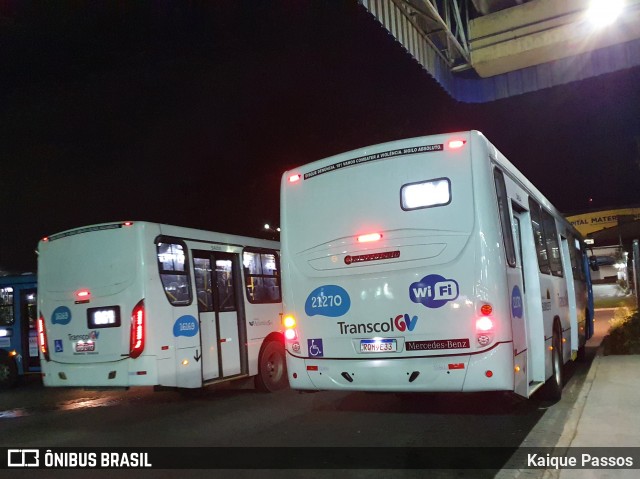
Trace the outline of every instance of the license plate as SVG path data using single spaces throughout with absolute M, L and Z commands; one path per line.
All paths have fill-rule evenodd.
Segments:
M 397 339 L 362 339 L 360 342 L 360 352 L 363 353 L 397 352 Z
M 91 352 L 95 351 L 95 343 L 93 342 L 89 342 L 85 343 L 76 343 L 75 348 L 76 352 Z

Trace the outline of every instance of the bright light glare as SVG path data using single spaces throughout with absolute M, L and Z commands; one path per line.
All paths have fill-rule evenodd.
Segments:
M 486 317 L 479 318 L 476 322 L 476 329 L 480 331 L 488 331 L 492 329 L 493 328 L 493 324 L 492 320 L 488 317 L 484 316 Z
M 296 323 L 296 321 L 294 317 L 289 315 L 287 316 L 285 316 L 283 323 L 286 329 L 287 328 L 291 328 L 295 327 Z
M 412 209 L 447 204 L 450 200 L 450 185 L 447 179 L 438 180 L 421 183 L 406 185 L 402 188 L 402 205 L 404 209 Z
M 369 233 L 371 234 L 366 234 L 358 236 L 357 241 L 360 242 L 371 242 L 380 240 L 382 238 L 382 234 L 378 233 Z
M 284 335 L 285 333 L 285 338 L 288 340 L 292 340 L 296 339 L 296 331 L 293 329 L 286 329 Z
M 597 27 L 603 27 L 611 24 L 621 15 L 625 2 L 624 0 L 591 0 L 591 4 L 587 10 L 587 17 L 590 23 Z

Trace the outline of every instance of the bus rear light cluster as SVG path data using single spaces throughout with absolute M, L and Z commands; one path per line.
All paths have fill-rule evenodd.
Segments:
M 285 329 L 284 334 L 286 341 L 292 341 L 296 340 L 298 336 L 295 328 L 297 323 L 293 315 L 287 315 L 283 318 L 282 323 Z
M 45 326 L 44 321 L 44 316 L 41 314 L 38 319 L 37 324 L 37 331 L 38 345 L 40 352 L 45 360 L 48 361 L 50 360 L 47 343 L 47 339 Z
M 491 305 L 487 303 L 483 303 L 480 308 L 480 316 L 476 320 L 476 336 L 478 345 L 482 347 L 489 345 L 493 340 L 494 321 L 489 315 L 493 314 L 493 309 Z
M 145 313 L 144 300 L 141 300 L 135 307 L 132 312 L 131 319 L 130 344 L 130 349 L 129 356 L 132 358 L 136 358 L 140 356 L 144 349 L 145 343 Z

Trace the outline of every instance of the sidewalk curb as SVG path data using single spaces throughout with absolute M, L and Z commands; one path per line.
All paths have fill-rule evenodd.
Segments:
M 604 355 L 604 347 L 601 343 L 598 347 L 594 358 L 573 407 L 570 412 L 563 429 L 555 445 L 546 445 L 543 447 L 553 447 L 561 450 L 569 448 L 576 436 L 579 422 L 582 417 L 586 404 L 588 396 L 591 391 L 601 360 Z M 525 469 L 515 470 L 503 469 L 495 475 L 494 479 L 559 479 L 561 470 L 551 469 Z
M 588 397 L 593 385 L 601 360 L 604 355 L 604 347 L 601 343 L 597 350 L 584 383 L 573 408 L 566 422 L 562 433 L 555 446 L 558 449 L 568 449 L 572 444 L 576 436 L 579 423 L 584 411 Z M 542 475 L 542 479 L 559 479 L 562 470 L 552 469 L 546 469 Z
M 595 355 L 586 378 L 574 407 L 571 412 L 556 446 L 557 447 L 570 447 L 576 435 L 579 422 L 583 414 L 587 398 L 590 392 L 600 364 L 601 359 L 604 355 L 604 348 L 601 344 L 598 348 Z

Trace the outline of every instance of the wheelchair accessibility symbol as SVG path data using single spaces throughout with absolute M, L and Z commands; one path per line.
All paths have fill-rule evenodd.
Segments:
M 323 357 L 323 344 L 322 339 L 307 339 L 309 355 L 315 358 L 319 357 Z

